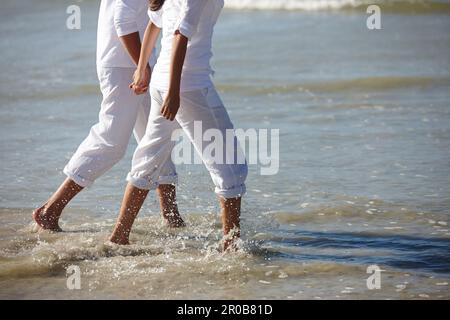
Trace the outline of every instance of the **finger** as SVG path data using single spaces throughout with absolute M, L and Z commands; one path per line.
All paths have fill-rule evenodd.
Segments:
M 172 122 L 175 118 L 179 110 L 179 107 L 176 107 L 178 108 L 174 108 L 176 109 L 172 111 L 171 121 L 172 119 Z
M 140 89 L 141 88 L 136 88 L 134 91 L 136 95 L 140 95 L 144 93 L 145 92 Z
M 163 114 L 163 117 L 167 119 L 167 117 L 168 111 L 169 113 L 167 106 L 164 110 L 162 116 Z
M 175 119 L 176 113 L 174 113 L 176 112 L 172 113 L 170 117 L 170 121 L 173 121 Z
M 149 87 L 148 86 L 144 86 L 136 85 L 135 83 L 134 88 L 135 90 L 140 91 L 145 90 Z
M 167 108 L 165 112 L 165 118 L 169 120 L 170 119 L 170 115 L 171 113 L 169 108 Z
M 162 111 L 163 116 L 165 116 L 166 115 L 168 111 L 168 107 L 166 103 L 165 105 L 164 103 Z

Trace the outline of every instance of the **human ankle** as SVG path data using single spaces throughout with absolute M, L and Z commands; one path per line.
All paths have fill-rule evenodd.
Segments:
M 43 213 L 45 217 L 50 218 L 58 219 L 61 213 L 64 208 L 65 207 L 58 203 L 47 203 L 44 207 L 44 209 Z

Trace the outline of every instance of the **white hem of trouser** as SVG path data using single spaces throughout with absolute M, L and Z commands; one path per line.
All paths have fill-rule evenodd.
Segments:
M 157 182 L 146 180 L 148 179 L 134 177 L 129 174 L 128 173 L 126 180 L 131 184 L 137 188 L 145 190 L 153 190 L 157 188 L 160 184 L 177 184 L 178 182 L 178 176 L 176 175 L 164 176 L 159 177 L 158 181 Z
M 65 167 L 63 170 L 63 172 L 66 176 L 72 180 L 78 185 L 84 188 L 89 187 L 94 183 L 94 182 L 81 177 L 75 174 Z
M 243 185 L 238 186 L 231 189 L 223 190 L 218 190 L 216 187 L 215 193 L 219 196 L 226 199 L 241 197 L 246 193 L 246 187 L 243 183 Z
M 164 184 L 168 184 L 177 185 L 178 183 L 178 175 L 169 175 L 167 176 L 160 176 L 158 180 L 158 185 Z

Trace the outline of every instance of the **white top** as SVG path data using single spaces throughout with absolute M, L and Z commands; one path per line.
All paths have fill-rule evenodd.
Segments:
M 210 65 L 210 60 L 212 56 L 212 40 L 213 30 L 224 4 L 224 0 L 166 0 L 162 8 L 158 12 L 149 11 L 150 20 L 157 26 L 162 29 L 161 51 L 152 75 L 151 81 L 151 85 L 155 88 L 162 91 L 167 91 L 169 87 L 170 65 L 173 37 L 177 30 L 189 39 L 181 80 L 181 92 L 191 91 L 208 87 L 212 85 L 211 76 L 213 72 Z
M 149 20 L 147 13 L 148 9 L 148 0 L 101 0 L 98 24 L 97 41 L 97 66 L 104 67 L 129 67 L 136 68 L 135 64 L 120 41 L 119 37 L 136 32 L 140 32 L 141 42 Z M 154 65 L 156 58 L 154 51 L 150 60 L 150 65 Z

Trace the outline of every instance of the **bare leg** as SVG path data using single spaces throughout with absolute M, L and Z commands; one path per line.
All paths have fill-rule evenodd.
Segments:
M 241 196 L 236 198 L 229 198 L 231 199 L 220 198 L 220 201 L 222 217 L 223 231 L 225 239 L 224 244 L 224 251 L 231 249 L 232 250 L 236 250 L 236 242 L 240 237 L 240 222 L 241 200 Z
M 33 218 L 35 221 L 42 229 L 54 231 L 61 231 L 58 222 L 62 212 L 65 207 L 83 188 L 77 184 L 71 179 L 67 178 L 56 191 L 43 206 L 37 209 L 33 213 Z
M 164 185 L 160 185 L 157 190 L 159 196 L 160 202 L 160 207 L 162 215 L 169 227 L 175 228 L 180 227 L 184 227 L 185 225 L 184 221 L 179 213 L 177 204 L 176 199 L 176 187 L 173 185 L 166 184 Z
M 129 245 L 129 235 L 133 224 L 135 219 L 139 212 L 150 190 L 145 190 L 134 187 L 130 182 L 126 187 L 118 219 L 112 234 L 109 241 L 122 245 Z

